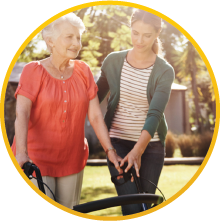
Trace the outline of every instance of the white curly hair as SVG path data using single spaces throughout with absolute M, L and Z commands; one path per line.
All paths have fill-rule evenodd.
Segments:
M 42 35 L 42 37 L 46 43 L 48 51 L 49 51 L 51 54 L 52 50 L 51 46 L 46 42 L 50 39 L 56 39 L 61 33 L 60 34 L 57 27 L 58 25 L 59 24 L 63 22 L 68 22 L 72 25 L 78 28 L 80 35 L 85 31 L 85 27 L 83 22 L 80 17 L 77 16 L 73 13 L 69 13 L 57 19 L 44 28 L 41 33 Z

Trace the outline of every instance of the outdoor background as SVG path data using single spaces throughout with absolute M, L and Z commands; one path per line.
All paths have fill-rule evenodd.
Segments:
M 185 98 L 180 105 L 182 107 L 177 106 L 171 111 L 184 113 L 188 109 L 188 115 L 184 116 L 185 124 L 189 126 L 189 130 L 184 129 L 182 134 L 170 129 L 166 142 L 166 147 L 167 157 L 205 157 L 211 141 L 215 122 L 215 98 L 213 88 L 209 74 L 203 61 L 191 43 L 174 27 L 165 21 L 163 21 L 163 29 L 160 36 L 164 49 L 163 53 L 164 57 L 174 68 L 176 75 L 175 84 L 185 86 L 181 91 L 181 98 Z M 129 20 L 134 9 L 129 7 L 119 6 L 96 6 L 73 12 L 82 18 L 87 30 L 82 37 L 82 50 L 77 58 L 84 61 L 89 64 L 93 72 L 95 79 L 97 79 L 102 62 L 106 55 L 113 51 L 117 51 L 132 48 L 130 37 Z M 110 181 L 110 177 L 107 170 L 106 166 L 86 166 L 81 202 L 90 201 L 99 198 L 104 198 L 109 196 L 116 195 L 114 188 Z M 174 165 L 170 166 L 164 166 L 160 180 L 159 187 L 163 192 L 167 198 L 171 197 L 187 183 L 197 170 L 200 165 Z M 46 51 L 46 47 L 39 34 L 30 42 L 20 56 L 16 65 L 21 66 L 30 61 L 46 58 L 50 54 Z M 10 144 L 13 137 L 14 124 L 15 114 L 14 116 L 15 100 L 13 95 L 17 85 L 17 81 L 9 80 L 5 102 L 5 119 L 7 132 Z M 97 140 L 93 141 L 95 136 L 92 132 L 89 123 L 85 124 L 87 138 L 90 145 L 90 158 L 105 158 L 104 154 Z M 97 215 L 120 215 L 120 208 L 112 208 L 107 211 L 94 213 Z M 13 73 L 20 75 L 19 71 Z M 17 69 L 15 65 L 14 71 Z

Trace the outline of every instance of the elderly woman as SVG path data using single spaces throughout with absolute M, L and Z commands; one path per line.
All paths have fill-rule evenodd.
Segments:
M 114 164 L 116 168 L 120 171 L 118 163 L 121 159 L 115 152 L 111 144 L 107 129 L 104 123 L 97 96 L 97 87 L 94 81 L 93 76 L 89 67 L 86 63 L 78 60 L 71 60 L 76 58 L 81 48 L 81 35 L 85 28 L 81 19 L 74 14 L 70 13 L 56 20 L 43 29 L 42 34 L 48 48 L 51 53 L 50 57 L 43 60 L 31 62 L 24 67 L 20 80 L 19 85 L 15 93 L 17 99 L 15 129 L 15 138 L 12 147 L 12 149 L 21 168 L 25 162 L 33 162 L 40 168 L 44 182 L 48 185 L 55 194 L 57 201 L 66 207 L 70 208 L 79 203 L 83 176 L 83 170 L 86 164 L 88 156 L 88 147 L 84 141 L 84 124 L 87 113 L 90 122 L 108 157 Z M 46 194 L 52 198 L 50 192 L 46 190 Z

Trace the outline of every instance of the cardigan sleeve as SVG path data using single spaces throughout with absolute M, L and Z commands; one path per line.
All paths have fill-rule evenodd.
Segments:
M 100 104 L 103 101 L 109 91 L 109 86 L 105 73 L 103 69 L 104 63 L 103 64 L 101 70 L 101 75 L 98 80 L 97 83 L 98 89 L 98 93 L 97 93 L 99 100 Z
M 85 69 L 84 73 L 86 76 L 87 94 L 88 93 L 89 100 L 91 100 L 95 98 L 97 94 L 98 88 L 94 80 L 94 78 L 90 68 L 87 64 L 86 66 L 86 71 Z
M 152 99 L 150 103 L 149 108 L 145 122 L 145 123 L 142 130 L 147 130 L 150 134 L 152 138 L 157 129 L 164 112 L 164 111 L 169 99 L 171 91 L 171 86 L 174 80 L 174 76 L 175 76 L 174 72 L 172 68 L 169 68 L 169 69 L 165 71 L 158 81 Z

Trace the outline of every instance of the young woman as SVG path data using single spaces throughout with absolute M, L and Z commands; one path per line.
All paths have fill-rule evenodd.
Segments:
M 163 166 L 165 153 L 165 139 L 167 131 L 167 126 L 164 115 L 165 108 L 170 96 L 171 89 L 171 85 L 174 79 L 174 72 L 172 67 L 158 55 L 161 50 L 158 37 L 161 30 L 161 18 L 158 17 L 148 12 L 140 10 L 136 10 L 131 17 L 131 37 L 133 48 L 125 51 L 111 53 L 104 60 L 101 70 L 101 75 L 97 83 L 99 89 L 98 94 L 100 103 L 110 90 L 110 96 L 108 102 L 107 112 L 105 116 L 105 120 L 111 139 L 113 145 L 118 155 L 123 158 L 120 165 L 129 162 L 125 172 L 133 166 L 137 174 L 141 179 L 142 186 L 145 192 L 155 193 L 155 187 L 146 180 L 150 180 L 157 185 L 160 174 Z M 132 182 L 128 182 L 120 186 L 116 186 L 118 195 L 137 193 L 136 185 Z M 127 215 L 141 212 L 141 205 L 130 205 L 122 206 L 123 215 Z M 109 166 L 111 175 L 118 175 L 117 170 Z
M 77 56 L 81 47 L 81 35 L 85 28 L 81 19 L 74 14 L 70 13 L 56 20 L 43 29 L 42 35 L 47 45 L 48 49 L 51 53 L 50 57 L 43 60 L 30 62 L 24 67 L 15 96 L 17 99 L 15 129 L 15 138 L 12 147 L 12 149 L 21 168 L 26 161 L 34 162 L 41 171 L 43 177 L 43 181 L 50 187 L 59 203 L 71 209 L 75 205 L 79 203 L 83 176 L 83 170 L 86 164 L 88 156 L 88 147 L 84 141 L 84 127 L 86 115 L 88 113 L 88 118 L 109 158 L 115 165 L 120 170 L 118 163 L 121 159 L 114 151 L 106 151 L 112 147 L 108 133 L 99 105 L 97 94 L 97 87 L 94 81 L 93 76 L 89 67 L 86 63 L 78 60 L 74 60 Z M 49 191 L 45 189 L 48 196 L 54 198 Z M 33 180 L 34 184 L 38 183 Z

